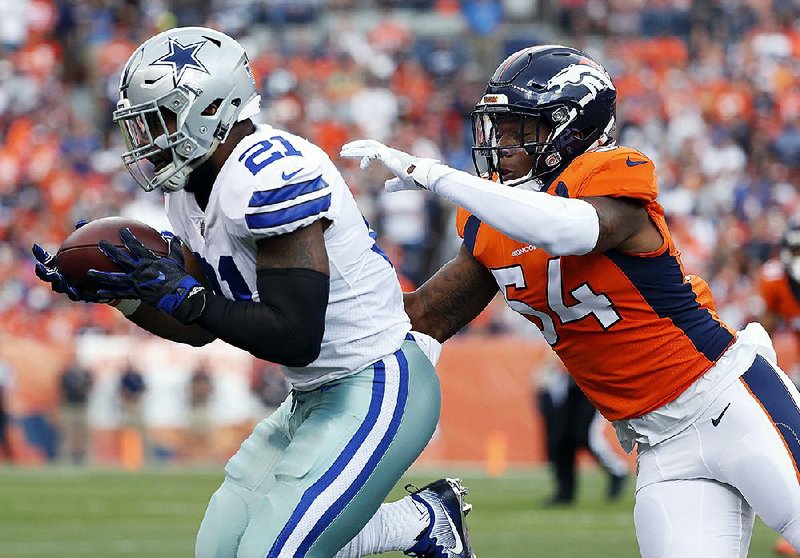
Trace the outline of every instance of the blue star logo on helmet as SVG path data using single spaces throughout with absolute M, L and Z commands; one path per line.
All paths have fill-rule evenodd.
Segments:
M 164 65 L 172 67 L 174 84 L 175 87 L 182 78 L 184 73 L 187 69 L 194 69 L 209 74 L 208 71 L 201 61 L 197 58 L 197 54 L 201 47 L 207 42 L 206 40 L 200 41 L 186 45 L 181 44 L 177 39 L 170 38 L 168 44 L 169 48 L 169 52 L 160 58 L 151 63 L 151 65 Z

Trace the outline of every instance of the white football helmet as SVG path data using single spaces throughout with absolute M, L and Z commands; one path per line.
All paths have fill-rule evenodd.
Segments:
M 259 102 L 254 79 L 245 50 L 238 42 L 225 34 L 212 29 L 199 27 L 184 27 L 165 31 L 147 40 L 131 56 L 122 70 L 119 87 L 120 97 L 112 119 L 120 125 L 128 150 L 121 158 L 135 180 L 146 192 L 160 188 L 174 192 L 183 188 L 190 173 L 211 156 L 219 144 L 224 142 L 234 123 L 259 113 Z

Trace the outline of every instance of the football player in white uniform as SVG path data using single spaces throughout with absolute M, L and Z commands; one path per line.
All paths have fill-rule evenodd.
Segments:
M 348 558 L 395 550 L 419 557 L 472 558 L 464 520 L 466 491 L 457 479 L 440 480 L 396 502 L 380 505 L 391 489 L 427 444 L 438 420 L 441 394 L 433 365 L 439 346 L 431 339 L 412 332 L 394 269 L 380 249 L 339 172 L 320 148 L 295 135 L 251 122 L 260 102 L 245 51 L 235 40 L 215 30 L 195 27 L 168 30 L 146 41 L 133 53 L 122 71 L 119 102 L 113 118 L 120 124 L 128 146 L 123 161 L 144 190 L 164 189 L 168 216 L 174 231 L 168 257 L 159 257 L 143 246 L 127 228 L 119 231 L 127 251 L 102 242 L 101 249 L 124 270 L 116 273 L 89 272 L 107 288 L 94 297 L 80 292 L 59 274 L 52 257 L 36 245 L 37 275 L 75 300 L 112 301 L 131 321 L 165 338 L 198 346 L 219 338 L 260 358 L 285 365 L 294 390 L 277 412 L 259 423 L 226 467 L 225 481 L 212 497 L 196 539 L 197 558 L 289 557 Z M 186 271 L 184 262 L 190 251 L 201 264 L 208 280 L 204 285 Z

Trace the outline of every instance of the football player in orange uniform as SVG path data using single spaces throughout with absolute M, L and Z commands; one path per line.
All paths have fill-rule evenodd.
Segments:
M 800 349 L 800 225 L 794 225 L 785 232 L 782 240 L 779 257 L 781 261 L 769 261 L 762 267 L 759 285 L 760 295 L 765 305 L 760 321 L 771 335 L 780 324 L 793 333 L 796 340 L 798 349 Z M 775 549 L 778 554 L 786 556 L 800 556 L 785 539 L 778 539 Z M 782 366 L 789 372 L 796 385 L 800 382 L 800 361 L 796 360 L 792 362 L 782 362 Z
M 759 285 L 761 297 L 764 303 L 764 312 L 760 320 L 769 333 L 775 331 L 780 324 L 793 333 L 800 349 L 800 223 L 789 228 L 783 236 L 779 255 L 780 261 L 769 261 L 762 267 Z M 796 382 L 800 381 L 800 362 L 794 362 L 791 368 L 784 364 Z
M 622 445 L 630 452 L 638 444 L 638 471 L 634 517 L 642 557 L 727 557 L 747 555 L 755 514 L 796 546 L 800 545 L 800 443 L 800 393 L 775 363 L 775 353 L 766 331 L 756 323 L 737 332 L 719 320 L 707 283 L 683 268 L 658 201 L 654 163 L 638 150 L 614 144 L 616 92 L 608 72 L 585 53 L 569 47 L 546 45 L 524 49 L 510 56 L 496 70 L 473 113 L 474 159 L 480 178 L 448 167 L 437 161 L 415 157 L 367 139 L 344 145 L 341 155 L 361 159 L 362 167 L 378 159 L 396 176 L 385 185 L 391 191 L 424 187 L 459 204 L 457 229 L 464 242 L 458 255 L 404 301 L 414 327 L 444 341 L 475 317 L 499 290 L 511 307 L 536 324 L 590 400 L 615 426 Z

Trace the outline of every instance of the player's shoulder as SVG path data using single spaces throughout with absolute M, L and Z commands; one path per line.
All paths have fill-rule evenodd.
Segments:
M 458 205 L 456 215 L 456 225 L 459 236 L 463 238 L 466 224 L 470 216 L 473 215 L 469 211 L 462 207 Z
M 588 151 L 579 156 L 575 161 L 580 161 L 585 165 L 596 171 L 601 170 L 616 169 L 620 170 L 629 169 L 637 169 L 647 172 L 652 172 L 654 169 L 654 164 L 649 157 L 637 149 L 620 145 L 615 144 L 607 146 L 602 146 Z
M 327 157 L 321 149 L 302 137 L 268 126 L 257 126 L 256 132 L 245 137 L 233 151 L 227 163 L 231 163 L 236 170 L 237 177 L 250 183 L 253 189 L 274 189 L 286 184 L 294 183 L 311 175 L 320 175 Z
M 327 157 L 321 149 L 301 137 L 267 126 L 258 126 L 256 131 L 242 140 L 232 152 L 218 179 L 222 181 L 219 197 L 223 213 L 232 221 L 241 224 L 241 234 L 271 235 L 287 233 L 327 214 L 331 206 L 331 176 L 325 176 Z
M 657 183 L 655 175 L 655 166 L 652 160 L 640 151 L 626 146 L 612 145 L 597 148 L 582 154 L 569 164 L 565 170 L 555 179 L 556 188 L 567 191 L 570 197 L 606 196 L 615 197 L 630 197 L 649 202 L 655 200 L 657 193 Z

